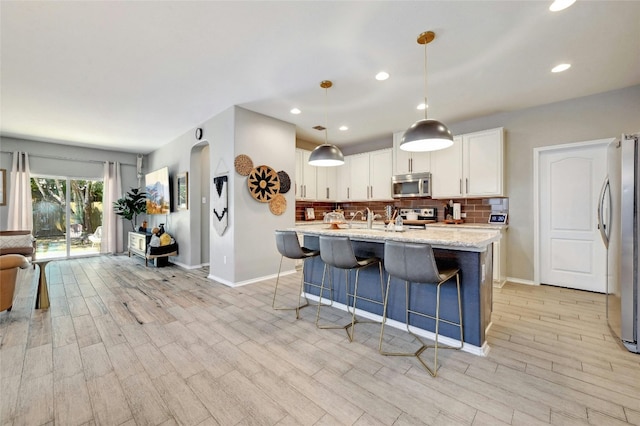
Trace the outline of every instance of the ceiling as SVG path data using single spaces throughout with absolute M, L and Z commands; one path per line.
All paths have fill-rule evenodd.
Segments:
M 424 48 L 415 41 L 420 32 L 433 30 L 437 38 L 427 46 L 429 116 L 447 123 L 579 97 L 640 84 L 640 1 L 582 1 L 561 12 L 549 12 L 550 1 L 227 1 L 139 1 L 103 2 L 11 1 L 0 1 L 0 135 L 138 153 L 149 153 L 235 105 L 295 124 L 299 139 L 321 143 L 325 134 L 311 127 L 328 124 L 328 140 L 342 147 L 387 138 L 425 115 L 415 107 L 424 99 Z M 552 74 L 549 69 L 563 61 L 573 64 L 565 73 Z M 375 81 L 374 75 L 383 69 L 392 76 L 384 82 Z M 325 92 L 319 82 L 332 79 L 334 86 Z M 292 115 L 289 111 L 295 105 L 303 114 Z M 340 125 L 350 126 L 348 131 L 337 131 Z

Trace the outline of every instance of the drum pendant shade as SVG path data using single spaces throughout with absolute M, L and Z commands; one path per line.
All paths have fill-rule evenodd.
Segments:
M 325 143 L 315 148 L 310 155 L 308 162 L 309 165 L 313 166 L 326 167 L 339 166 L 344 164 L 344 157 L 342 152 L 337 146 L 328 143 L 327 131 L 327 108 L 326 104 L 327 94 L 327 89 L 332 86 L 332 81 L 325 80 L 320 83 L 320 85 L 325 91 L 325 124 L 324 128 L 325 134 Z
M 431 31 L 421 33 L 418 37 L 417 42 L 425 46 L 424 61 L 425 92 L 424 101 L 425 118 L 416 122 L 406 131 L 401 140 L 399 148 L 405 151 L 418 152 L 433 151 L 447 148 L 453 145 L 453 137 L 451 132 L 446 125 L 439 121 L 427 118 L 427 60 L 426 45 L 435 39 L 435 33 Z

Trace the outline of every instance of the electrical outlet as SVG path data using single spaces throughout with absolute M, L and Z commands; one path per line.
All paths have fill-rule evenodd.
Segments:
M 206 204 L 207 200 L 206 197 L 202 197 L 202 204 Z
M 223 263 L 226 264 L 227 262 L 227 257 L 225 256 L 223 256 Z
M 461 218 L 466 218 L 467 216 L 468 215 L 464 212 L 461 213 Z

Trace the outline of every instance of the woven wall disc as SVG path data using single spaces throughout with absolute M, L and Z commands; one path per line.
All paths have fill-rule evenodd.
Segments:
M 284 194 L 288 192 L 290 190 L 291 186 L 291 181 L 289 175 L 284 171 L 279 171 L 277 172 L 280 182 L 280 194 Z
M 269 208 L 272 214 L 277 215 L 281 215 L 285 212 L 287 204 L 286 199 L 282 194 L 276 194 L 269 202 Z
M 251 170 L 247 181 L 250 194 L 255 199 L 260 202 L 269 202 L 275 195 L 279 193 L 280 185 L 278 175 L 275 170 L 265 165 L 261 165 Z
M 236 172 L 243 176 L 248 176 L 253 168 L 253 163 L 250 157 L 244 154 L 240 154 L 235 158 L 234 163 L 235 168 Z

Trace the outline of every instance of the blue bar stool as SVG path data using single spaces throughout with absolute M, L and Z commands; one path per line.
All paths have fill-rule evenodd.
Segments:
M 435 260 L 432 248 L 430 244 L 406 243 L 386 240 L 384 253 L 385 269 L 389 275 L 387 283 L 379 345 L 379 351 L 382 355 L 391 356 L 415 356 L 423 366 L 434 378 L 437 374 L 438 365 L 437 363 L 438 349 L 461 349 L 463 344 L 463 330 L 460 291 L 459 268 L 439 270 Z M 389 290 L 392 276 L 405 282 L 405 319 L 407 331 L 419 341 L 422 346 L 412 353 L 387 352 L 383 350 L 384 328 L 387 317 Z M 422 312 L 412 310 L 409 298 L 411 285 L 437 285 L 435 316 Z M 459 319 L 458 323 L 440 319 L 440 294 L 441 286 L 451 280 L 455 275 L 456 281 Z M 415 333 L 411 332 L 409 325 L 409 314 L 417 315 L 435 320 L 435 344 L 431 346 L 424 343 Z M 441 321 L 459 328 L 460 332 L 460 346 L 445 346 L 439 344 L 439 326 Z M 433 367 L 429 367 L 420 355 L 428 348 L 434 348 Z
M 334 329 L 343 328 L 346 330 L 350 343 L 353 339 L 356 323 L 380 323 L 376 321 L 362 321 L 356 319 L 356 308 L 358 299 L 362 299 L 383 306 L 384 292 L 384 287 L 382 275 L 382 266 L 381 259 L 377 257 L 362 258 L 355 256 L 351 241 L 348 237 L 336 236 L 320 236 L 319 240 L 320 248 L 320 255 L 324 263 L 325 263 L 316 318 L 316 327 L 323 329 Z M 351 322 L 343 326 L 319 325 L 322 296 L 325 285 L 325 278 L 328 270 L 330 290 L 333 290 L 333 280 L 330 267 L 345 270 L 346 290 L 346 301 L 347 311 L 352 314 Z M 380 289 L 381 299 L 378 301 L 358 295 L 359 275 L 360 270 L 369 266 L 378 264 L 380 279 Z M 353 294 L 350 293 L 349 280 L 349 271 L 355 269 L 356 271 L 354 290 Z M 352 297 L 353 302 L 350 310 L 349 298 Z
M 310 304 L 305 293 L 305 303 L 301 305 L 301 296 L 304 292 L 304 269 L 306 260 L 319 255 L 321 251 L 301 247 L 298 238 L 296 231 L 282 230 L 284 231 L 275 231 L 276 242 L 277 248 L 281 256 L 279 268 L 273 296 L 272 308 L 276 310 L 296 310 L 296 319 L 299 319 L 299 311 Z M 285 257 L 288 258 L 303 261 L 302 268 L 302 273 L 298 298 L 298 307 L 290 307 L 276 306 L 276 301 L 282 262 Z M 317 286 L 311 282 L 305 284 Z

